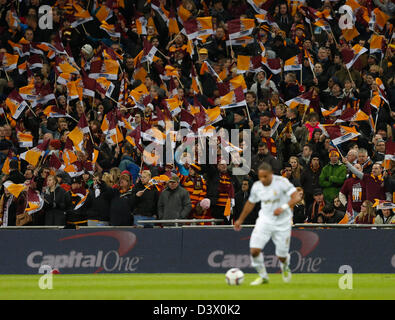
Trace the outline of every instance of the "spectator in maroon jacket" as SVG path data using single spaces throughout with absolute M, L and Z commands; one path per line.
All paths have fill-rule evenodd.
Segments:
M 355 174 L 351 174 L 353 175 L 345 181 L 339 193 L 339 198 L 342 204 L 346 207 L 347 211 L 350 215 L 350 223 L 355 219 L 356 215 L 360 212 L 362 203 L 366 200 L 366 182 L 359 178 Z M 360 172 L 362 172 L 362 166 L 357 163 L 353 166 Z
M 354 167 L 343 157 L 343 161 L 347 167 L 353 174 L 364 182 L 366 187 L 366 199 L 374 203 L 375 199 L 384 200 L 386 199 L 384 184 L 384 180 L 382 176 L 382 164 L 378 163 L 373 164 L 372 169 L 372 173 L 369 174 L 365 173 L 365 174 L 358 170 Z

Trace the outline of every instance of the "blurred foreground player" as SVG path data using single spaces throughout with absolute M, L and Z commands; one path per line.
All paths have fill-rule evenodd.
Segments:
M 289 282 L 291 279 L 291 274 L 289 266 L 290 262 L 289 250 L 292 224 L 292 207 L 301 200 L 301 194 L 285 177 L 274 175 L 270 165 L 264 162 L 258 169 L 258 174 L 259 180 L 253 184 L 249 198 L 245 205 L 239 218 L 234 225 L 234 230 L 239 231 L 244 220 L 253 209 L 257 202 L 261 201 L 261 209 L 250 239 L 250 250 L 252 265 L 257 271 L 259 276 L 251 285 L 258 285 L 268 283 L 269 278 L 264 263 L 264 258 L 261 251 L 271 238 L 275 245 L 277 255 L 280 261 L 280 266 L 284 282 Z

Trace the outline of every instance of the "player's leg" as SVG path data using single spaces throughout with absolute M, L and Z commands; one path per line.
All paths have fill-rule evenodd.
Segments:
M 250 246 L 251 264 L 255 269 L 259 275 L 257 279 L 250 284 L 253 285 L 257 285 L 268 282 L 268 275 L 264 263 L 264 257 L 262 251 L 262 249 L 270 239 L 270 232 L 261 228 L 257 224 L 250 238 Z
M 289 252 L 291 233 L 291 229 L 285 230 L 277 231 L 273 232 L 272 239 L 275 245 L 275 252 L 280 262 L 280 268 L 282 273 L 283 281 L 285 282 L 289 282 L 292 276 L 290 268 L 290 256 Z

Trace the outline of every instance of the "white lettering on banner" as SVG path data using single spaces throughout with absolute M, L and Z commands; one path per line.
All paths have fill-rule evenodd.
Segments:
M 244 268 L 251 267 L 250 262 L 250 255 L 246 255 L 226 254 L 221 250 L 217 250 L 210 253 L 208 257 L 208 266 L 215 268 L 229 268 L 233 267 L 238 268 Z M 325 259 L 321 257 L 303 257 L 299 252 L 295 250 L 290 252 L 291 258 L 291 266 L 292 272 L 319 272 L 321 264 Z M 264 255 L 265 262 L 265 266 L 269 268 L 274 268 L 279 267 L 279 262 L 277 256 L 273 255 Z
M 340 266 L 338 273 L 343 273 L 346 275 L 341 276 L 338 281 L 338 285 L 341 290 L 347 290 L 345 289 L 352 290 L 353 288 L 353 274 L 352 267 L 348 265 L 344 265 Z
M 56 255 L 50 254 L 46 254 L 42 251 L 32 251 L 27 257 L 26 262 L 29 267 L 34 268 L 40 268 L 41 265 L 48 265 L 54 268 L 96 268 L 103 267 L 104 271 L 111 272 L 116 271 L 133 272 L 137 270 L 137 266 L 143 257 L 138 257 L 120 256 L 118 252 L 114 250 L 109 251 L 105 253 L 102 251 L 98 251 L 96 255 L 85 255 L 81 252 L 77 252 L 73 250 L 66 254 Z
M 53 289 L 53 277 L 52 270 L 51 266 L 45 265 L 41 265 L 39 269 L 39 273 L 42 274 L 44 273 L 44 275 L 39 278 L 39 280 L 38 285 L 41 290 L 44 290 L 49 289 L 49 290 Z

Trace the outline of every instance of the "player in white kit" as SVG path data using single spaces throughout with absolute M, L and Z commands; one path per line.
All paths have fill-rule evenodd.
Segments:
M 289 266 L 290 260 L 289 250 L 292 225 L 292 218 L 293 214 L 291 208 L 301 200 L 301 194 L 286 178 L 273 174 L 271 166 L 264 162 L 258 169 L 258 174 L 259 180 L 253 184 L 249 198 L 245 205 L 239 218 L 234 224 L 234 230 L 239 231 L 244 220 L 253 209 L 256 203 L 261 202 L 261 209 L 250 239 L 250 250 L 252 265 L 257 271 L 260 276 L 250 285 L 258 285 L 268 283 L 268 275 L 264 263 L 264 258 L 261 251 L 271 238 L 275 245 L 275 254 L 279 258 L 282 275 L 284 282 L 289 282 L 291 278 L 291 274 Z

